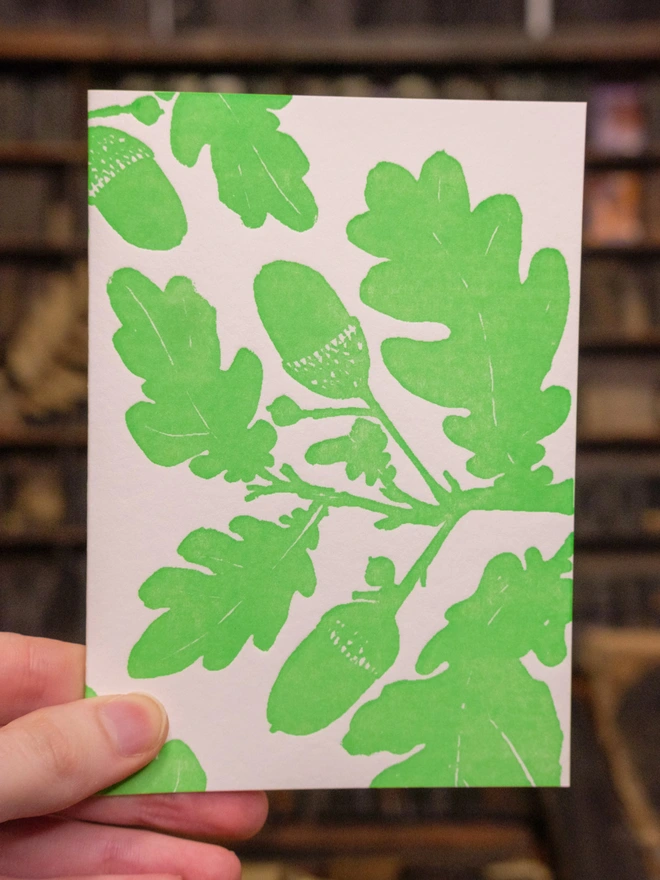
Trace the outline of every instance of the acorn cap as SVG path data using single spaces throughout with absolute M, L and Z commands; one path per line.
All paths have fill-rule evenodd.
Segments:
M 90 204 L 92 204 L 100 191 L 122 171 L 142 159 L 154 159 L 153 150 L 141 141 L 122 131 L 106 126 L 90 126 L 89 134 L 88 159 L 89 163 L 88 194 Z
M 122 131 L 105 126 L 92 126 L 89 130 L 89 177 L 88 200 L 90 205 L 96 206 L 109 224 L 129 243 L 139 247 L 155 250 L 167 250 L 179 245 L 187 231 L 187 220 L 179 197 L 168 179 L 154 159 L 153 151 L 146 144 Z
M 261 321 L 283 361 L 293 361 L 320 349 L 344 330 L 350 322 L 350 316 L 339 297 L 321 274 L 310 267 L 295 262 L 277 261 L 265 265 L 257 276 L 254 283 L 255 300 Z

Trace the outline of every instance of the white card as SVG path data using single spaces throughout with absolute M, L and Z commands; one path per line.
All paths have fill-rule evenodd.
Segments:
M 585 115 L 583 104 L 292 97 L 94 91 L 90 96 L 90 373 L 87 682 L 96 694 L 146 690 L 168 707 L 171 737 L 157 761 L 115 791 L 156 791 L 419 786 L 566 785 L 569 771 L 570 644 L 576 375 Z

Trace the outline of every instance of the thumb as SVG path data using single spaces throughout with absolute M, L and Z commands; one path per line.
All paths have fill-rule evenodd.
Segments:
M 164 708 L 156 700 L 143 695 L 131 695 L 88 699 L 31 712 L 0 729 L 0 821 L 42 815 L 63 809 L 134 773 L 154 758 L 162 746 L 167 734 L 168 724 Z

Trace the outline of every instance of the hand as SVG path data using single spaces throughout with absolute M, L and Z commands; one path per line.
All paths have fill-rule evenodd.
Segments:
M 166 738 L 168 725 L 164 710 L 158 702 L 140 694 L 79 700 L 84 686 L 84 647 L 0 632 L 0 880 L 20 878 L 109 877 L 116 879 L 181 877 L 185 880 L 240 880 L 240 866 L 235 854 L 216 845 L 168 836 L 175 835 L 204 839 L 243 839 L 257 832 L 265 820 L 268 805 L 262 792 L 90 797 L 95 793 L 137 771 L 155 757 Z

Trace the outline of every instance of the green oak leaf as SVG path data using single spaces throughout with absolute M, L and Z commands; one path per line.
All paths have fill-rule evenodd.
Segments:
M 105 790 L 102 794 L 111 795 L 125 795 L 186 792 L 200 792 L 206 790 L 207 778 L 202 766 L 189 746 L 180 739 L 167 741 L 156 757 L 145 767 L 128 778 Z
M 297 509 L 276 523 L 245 516 L 235 517 L 229 524 L 230 534 L 203 528 L 190 533 L 179 546 L 178 552 L 186 562 L 206 568 L 210 574 L 194 568 L 165 567 L 158 570 L 145 581 L 138 595 L 149 609 L 168 609 L 151 623 L 132 650 L 129 658 L 128 671 L 132 678 L 150 678 L 180 672 L 202 657 L 205 669 L 218 670 L 226 667 L 236 658 L 250 637 L 258 650 L 269 651 L 287 619 L 292 598 L 297 591 L 307 598 L 315 591 L 316 577 L 309 551 L 316 548 L 319 536 L 318 525 L 326 510 L 318 505 L 307 510 Z
M 520 660 L 532 650 L 544 665 L 555 666 L 566 657 L 565 628 L 571 617 L 572 580 L 563 576 L 571 569 L 572 534 L 552 559 L 544 560 L 536 547 L 526 551 L 524 565 L 518 557 L 507 552 L 492 558 L 485 569 L 478 588 L 472 596 L 452 606 L 446 613 L 447 625 L 429 641 L 418 659 L 417 672 L 431 677 L 388 684 L 379 697 L 358 709 L 342 745 L 351 754 L 372 754 L 380 750 L 403 755 L 417 749 L 413 755 L 381 772 L 372 783 L 375 787 L 492 785 L 523 786 L 560 784 L 560 757 L 563 737 L 552 696 L 546 684 L 533 678 Z
M 565 258 L 555 249 L 545 248 L 533 254 L 525 281 L 520 276 L 522 217 L 518 202 L 512 195 L 493 195 L 472 208 L 461 164 L 443 151 L 426 160 L 418 179 L 399 165 L 382 162 L 369 173 L 365 195 L 369 210 L 350 221 L 347 231 L 350 242 L 384 261 L 371 268 L 361 285 L 361 298 L 368 306 L 402 321 L 442 323 L 450 329 L 450 338 L 435 342 L 393 337 L 384 341 L 381 351 L 387 368 L 402 386 L 417 396 L 443 407 L 469 409 L 469 415 L 449 415 L 443 423 L 447 438 L 474 453 L 467 466 L 472 474 L 484 478 L 527 471 L 544 457 L 544 449 L 539 441 L 556 431 L 566 419 L 571 403 L 569 390 L 557 386 L 543 387 L 564 330 L 569 302 L 569 284 Z
M 360 417 L 355 421 L 348 435 L 319 441 L 308 448 L 305 457 L 308 463 L 318 465 L 327 465 L 345 461 L 347 478 L 355 480 L 364 475 L 367 485 L 372 486 L 379 480 L 386 484 L 391 483 L 396 475 L 396 469 L 390 463 L 391 456 L 385 450 L 389 439 L 379 424 Z
M 126 420 L 130 433 L 147 457 L 154 463 L 169 467 L 190 460 L 190 470 L 199 477 L 210 478 L 222 474 L 227 481 L 250 481 L 275 462 L 271 452 L 276 440 L 276 430 L 266 421 L 254 419 L 259 405 L 262 383 L 262 366 L 256 355 L 248 349 L 240 349 L 228 369 L 220 369 L 220 347 L 216 327 L 216 310 L 197 292 L 189 279 L 178 276 L 171 279 L 163 291 L 136 269 L 125 268 L 115 272 L 107 285 L 110 302 L 122 325 L 113 338 L 115 347 L 128 370 L 144 379 L 143 392 L 152 402 L 140 401 L 127 411 Z
M 180 93 L 174 104 L 171 127 L 171 148 L 176 160 L 189 167 L 196 165 L 202 148 L 209 144 L 212 168 L 217 181 L 219 200 L 240 216 L 246 227 L 255 228 L 262 226 L 269 214 L 293 230 L 302 231 L 312 228 L 317 218 L 317 208 L 313 195 L 303 180 L 309 169 L 309 162 L 292 136 L 278 131 L 279 119 L 272 111 L 281 109 L 290 102 L 292 97 L 248 94 Z

